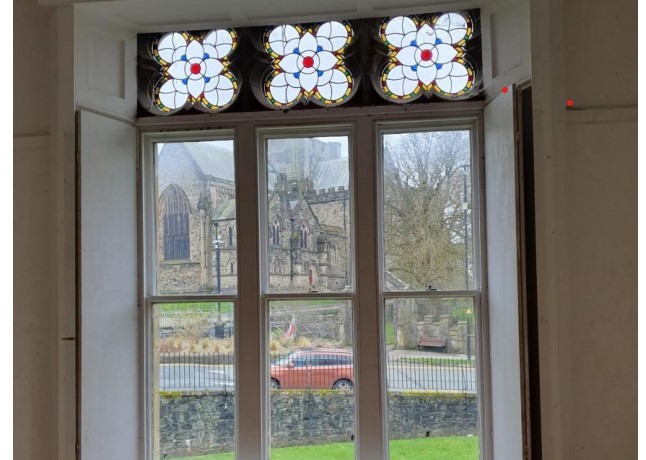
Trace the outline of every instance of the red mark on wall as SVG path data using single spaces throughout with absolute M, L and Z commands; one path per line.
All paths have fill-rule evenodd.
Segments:
M 566 105 L 569 107 L 573 107 L 574 105 L 574 101 L 572 99 L 568 99 L 566 102 Z

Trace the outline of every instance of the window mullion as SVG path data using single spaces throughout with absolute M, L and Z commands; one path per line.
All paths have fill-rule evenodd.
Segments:
M 377 227 L 375 129 L 372 119 L 362 117 L 357 120 L 354 141 L 354 167 L 356 208 L 356 286 L 357 300 L 355 308 L 355 352 L 357 357 L 355 367 L 357 374 L 357 459 L 386 459 L 388 455 L 385 421 L 386 412 L 382 374 L 383 353 L 380 327 L 381 319 L 381 310 L 378 306 L 378 265 L 376 231 Z
M 259 247 L 258 200 L 257 165 L 254 127 L 250 124 L 240 124 L 235 131 L 235 163 L 238 233 L 238 293 L 239 305 L 236 311 L 235 323 L 237 327 L 235 338 L 236 355 L 245 359 L 236 359 L 236 382 L 244 382 L 244 385 L 238 385 L 236 394 L 237 416 L 236 449 L 238 459 L 267 459 L 266 444 L 266 410 L 264 403 L 265 382 L 259 376 L 265 375 L 263 354 L 265 339 L 265 325 L 264 316 L 259 314 L 260 284 L 259 270 L 260 258 Z

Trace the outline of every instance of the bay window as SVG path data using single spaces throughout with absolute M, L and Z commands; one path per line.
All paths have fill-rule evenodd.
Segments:
M 240 438 L 253 439 L 260 455 L 275 458 L 365 458 L 375 447 L 366 432 L 375 431 L 385 441 L 381 455 L 403 460 L 423 451 L 430 458 L 481 458 L 482 427 L 487 425 L 481 366 L 484 346 L 482 335 L 481 163 L 478 156 L 480 112 L 467 110 L 451 118 L 428 112 L 401 115 L 375 110 L 370 119 L 351 111 L 301 120 L 289 113 L 282 122 L 262 117 L 201 124 L 198 130 L 186 130 L 165 120 L 142 127 L 142 167 L 144 267 L 143 290 L 146 294 L 145 328 L 147 356 L 146 409 L 151 427 L 145 438 L 152 458 L 247 458 Z M 165 263 L 161 239 L 164 196 L 158 192 L 165 180 L 183 188 L 191 214 L 191 261 L 183 265 Z M 244 407 L 261 407 L 260 432 L 245 428 Z M 235 224 L 236 245 L 230 244 Z
M 419 452 L 440 458 L 491 458 L 505 452 L 513 459 L 520 450 L 520 432 L 518 358 L 513 354 L 518 304 L 510 287 L 514 280 L 514 170 L 511 95 L 502 94 L 491 104 L 485 105 L 480 69 L 479 11 L 256 28 L 136 35 L 140 78 L 137 121 L 132 125 L 81 110 L 80 127 L 81 176 L 95 178 L 108 192 L 96 193 L 91 181 L 81 183 L 83 219 L 80 270 L 85 280 L 80 301 L 85 336 L 80 424 L 87 456 L 109 451 L 91 440 L 129 439 L 118 447 L 122 458 L 130 458 L 139 443 L 138 458 L 314 458 L 405 459 Z M 133 188 L 134 158 L 138 156 L 139 238 L 131 225 L 98 232 L 93 223 L 105 224 L 103 209 L 120 210 Z M 130 368 L 110 398 L 117 411 L 99 400 L 104 380 L 95 362 L 114 370 L 126 355 Z M 126 340 L 105 348 L 104 325 L 130 324 Z M 127 410 L 131 419 L 139 400 L 139 440 L 131 423 L 106 432 Z M 106 260 L 116 267 L 124 259 L 139 268 L 104 277 Z M 117 310 L 91 309 L 93 299 L 109 298 Z M 107 161 L 105 152 L 120 151 L 120 163 Z M 369 30 L 377 31 L 374 50 L 367 39 Z M 498 216 L 484 223 L 484 195 L 488 213 Z M 85 246 L 109 236 L 112 244 Z M 134 279 L 140 279 L 137 308 Z M 138 357 L 127 355 L 139 342 Z M 134 384 L 137 364 L 141 390 Z M 484 129 L 489 143 L 484 157 Z M 484 161 L 490 180 L 484 183 Z

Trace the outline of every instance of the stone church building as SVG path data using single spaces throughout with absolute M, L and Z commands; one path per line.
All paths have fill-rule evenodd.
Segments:
M 307 138 L 273 139 L 268 142 L 267 181 L 267 221 L 269 287 L 274 292 L 288 291 L 305 292 L 343 291 L 351 282 L 351 265 L 348 259 L 350 226 L 349 177 L 348 156 L 342 156 L 340 143 Z M 159 294 L 198 293 L 235 293 L 237 281 L 235 189 L 232 144 L 225 141 L 204 141 L 160 144 L 156 160 L 158 208 L 157 213 L 157 284 Z

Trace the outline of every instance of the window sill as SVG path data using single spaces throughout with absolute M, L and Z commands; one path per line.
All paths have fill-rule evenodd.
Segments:
M 199 262 L 195 262 L 188 260 L 167 260 L 159 262 L 161 263 L 159 264 L 163 266 L 166 265 L 199 265 Z

